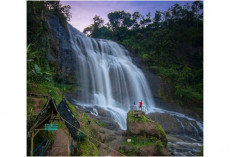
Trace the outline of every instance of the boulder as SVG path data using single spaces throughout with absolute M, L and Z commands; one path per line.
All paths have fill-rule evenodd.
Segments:
M 127 115 L 127 135 L 130 136 L 141 136 L 146 138 L 155 137 L 156 137 L 162 141 L 165 147 L 166 147 L 167 143 L 167 140 L 165 131 L 163 129 L 157 122 L 153 121 L 145 116 L 145 113 L 141 111 L 129 111 Z
M 122 154 L 132 156 L 165 156 L 169 155 L 166 149 L 168 140 L 167 139 L 166 134 L 161 126 L 156 122 L 146 117 L 145 113 L 141 111 L 129 111 L 127 115 L 127 134 L 126 132 L 127 137 L 121 145 L 119 150 Z M 131 139 L 129 140 L 126 139 Z

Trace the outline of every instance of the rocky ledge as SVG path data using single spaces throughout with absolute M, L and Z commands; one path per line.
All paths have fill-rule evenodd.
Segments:
M 165 156 L 169 155 L 166 148 L 167 148 L 167 142 L 168 142 L 165 131 L 163 129 L 157 122 L 153 121 L 145 116 L 145 113 L 141 111 L 129 111 L 127 115 L 127 123 L 126 140 L 123 141 L 119 149 L 120 153 L 131 156 Z
M 194 120 L 189 120 L 185 118 L 181 117 L 174 116 L 166 113 L 151 113 L 146 116 L 153 120 L 159 123 L 163 128 L 167 134 L 178 135 L 186 135 L 195 139 L 200 140 L 202 139 L 203 135 L 203 134 L 200 128 Z

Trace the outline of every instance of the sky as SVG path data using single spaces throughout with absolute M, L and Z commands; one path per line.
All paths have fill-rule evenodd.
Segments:
M 143 15 L 145 16 L 148 12 L 151 12 L 152 18 L 154 15 L 156 10 L 163 11 L 165 11 L 170 7 L 177 3 L 182 6 L 183 6 L 187 3 L 191 4 L 193 2 L 189 1 L 65 1 L 61 1 L 62 5 L 70 5 L 71 9 L 72 17 L 69 23 L 79 30 L 83 32 L 84 29 L 93 23 L 93 17 L 96 15 L 100 16 L 104 21 L 107 24 L 108 20 L 107 14 L 111 12 L 118 11 L 123 11 L 133 13 L 133 12 L 138 11 Z

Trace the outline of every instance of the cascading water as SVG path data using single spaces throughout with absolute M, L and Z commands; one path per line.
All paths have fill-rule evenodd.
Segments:
M 178 117 L 186 119 L 190 121 L 195 121 L 202 133 L 203 129 L 203 125 L 199 122 L 191 118 L 179 113 L 156 108 L 151 92 L 146 79 L 142 71 L 135 65 L 133 63 L 128 51 L 122 46 L 112 41 L 107 40 L 90 38 L 74 28 L 70 25 L 67 26 L 69 33 L 69 41 L 74 52 L 75 52 L 78 65 L 78 83 L 80 87 L 80 91 L 78 94 L 77 104 L 85 107 L 92 108 L 91 113 L 96 116 L 99 113 L 95 107 L 102 108 L 110 113 L 114 121 L 118 123 L 121 129 L 126 130 L 126 120 L 127 114 L 134 102 L 138 103 L 141 99 L 146 109 L 146 113 L 154 112 L 167 113 L 171 116 Z M 180 126 L 185 130 L 183 125 L 180 121 Z M 195 131 L 198 132 L 195 127 Z
M 126 121 L 127 113 L 135 102 L 138 107 L 138 103 L 141 99 L 146 109 L 146 114 L 150 113 L 154 115 L 161 115 L 160 122 L 159 122 L 167 131 L 166 133 L 171 137 L 173 136 L 174 141 L 170 140 L 168 144 L 171 152 L 175 155 L 185 155 L 187 154 L 182 152 L 196 152 L 195 149 L 200 150 L 198 146 L 202 146 L 203 126 L 202 122 L 199 122 L 194 119 L 183 114 L 158 108 L 156 107 L 146 79 L 142 71 L 135 65 L 133 63 L 128 51 L 122 46 L 114 42 L 106 40 L 89 38 L 84 34 L 75 29 L 69 23 L 66 28 L 60 24 L 59 19 L 50 13 L 48 17 L 49 33 L 50 39 L 56 43 L 53 45 L 59 44 L 58 51 L 56 46 L 53 54 L 48 55 L 48 59 L 59 67 L 62 73 L 59 79 L 71 79 L 71 83 L 77 77 L 70 74 L 74 75 L 78 74 L 78 93 L 70 96 L 73 102 L 77 102 L 76 106 L 82 106 L 85 111 L 91 113 L 96 119 L 101 118 L 102 122 L 111 125 L 111 119 L 108 119 L 110 115 L 112 119 L 119 124 L 120 128 L 124 130 L 126 129 Z M 114 124 L 108 128 L 114 128 L 117 131 Z M 158 121 L 160 119 L 154 119 Z M 166 115 L 168 116 L 166 120 Z
M 151 112 L 155 110 L 155 106 L 148 84 L 144 75 L 142 71 L 138 67 L 133 64 L 128 52 L 124 47 L 112 41 L 97 39 L 90 38 L 85 35 L 74 28 L 72 26 L 68 25 L 70 40 L 72 47 L 76 53 L 78 65 L 79 71 L 78 69 L 79 84 L 82 90 L 77 101 L 81 104 L 87 106 L 97 106 L 101 107 L 110 112 L 114 120 L 119 124 L 122 129 L 126 129 L 126 115 L 130 108 L 133 103 L 142 100 L 147 111 L 147 112 Z

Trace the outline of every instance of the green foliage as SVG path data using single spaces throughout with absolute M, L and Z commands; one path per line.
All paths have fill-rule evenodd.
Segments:
M 163 152 L 164 147 L 161 141 L 159 140 L 158 139 L 155 143 L 155 148 L 157 152 L 157 154 L 161 154 L 162 150 Z
M 88 124 L 89 119 L 90 120 L 87 114 L 83 113 L 81 119 L 85 124 Z
M 49 52 L 48 31 L 49 29 L 45 19 L 45 11 L 46 9 L 43 2 L 39 2 L 38 1 L 34 2 L 27 2 L 27 45 L 28 43 L 27 50 L 27 79 L 32 81 L 36 83 L 48 82 L 52 81 L 52 77 L 53 73 L 50 70 L 50 69 L 47 58 L 47 53 Z
M 142 60 L 145 62 L 149 60 L 150 59 L 150 55 L 145 53 L 143 54 L 142 55 Z
M 83 143 L 88 141 L 86 140 L 89 140 L 87 135 L 83 133 L 81 133 L 81 134 L 80 142 Z M 79 131 L 79 135 L 80 133 L 82 131 Z
M 74 105 L 70 104 L 70 102 L 66 100 L 66 101 L 68 104 L 71 111 L 75 117 L 79 117 L 79 112 L 78 114 L 77 109 Z
M 53 97 L 55 99 L 56 103 L 58 103 L 63 99 L 64 93 L 63 88 L 65 88 L 68 90 L 64 91 L 68 93 L 73 90 L 73 88 L 66 88 L 70 86 L 68 85 L 63 84 L 57 85 L 57 83 L 53 81 L 51 82 L 39 82 L 37 83 L 32 80 L 28 80 L 27 83 L 27 92 L 30 93 L 34 93 L 44 95 L 49 95 Z M 75 115 L 75 112 L 74 113 Z
M 140 147 L 143 146 L 154 146 L 157 152 L 157 155 L 161 155 L 161 153 L 164 149 L 164 147 L 161 141 L 155 137 L 150 137 L 150 139 L 139 139 L 137 138 L 139 137 L 135 136 L 131 138 L 131 142 L 124 141 L 122 144 L 124 146 L 131 146 L 134 148 L 129 151 L 130 152 L 125 152 L 122 148 L 120 149 L 119 150 L 120 153 L 131 156 L 136 156 L 138 152 Z
M 97 145 L 94 144 L 97 144 L 92 142 L 96 142 L 95 140 L 91 141 L 93 140 L 86 135 L 90 135 L 92 137 L 96 137 L 97 140 L 96 134 L 97 136 L 97 132 L 96 129 L 92 126 L 97 124 L 86 114 L 84 113 L 80 113 L 82 114 L 81 119 L 82 124 L 83 122 L 83 126 L 81 126 L 81 131 L 84 131 L 82 132 L 81 141 L 81 146 L 82 152 L 81 156 L 98 156 L 99 152 L 98 151 Z
M 145 139 L 141 140 L 143 139 L 139 139 L 137 138 L 139 137 L 135 136 L 131 138 L 131 142 L 129 142 L 125 141 L 121 144 L 125 146 L 128 145 L 132 146 L 137 149 L 141 146 L 154 145 L 155 141 L 156 141 L 158 140 L 154 137 L 151 137 L 151 139 Z
M 140 122 L 144 123 L 149 121 L 149 120 L 146 116 L 142 115 L 140 116 L 142 117 L 136 117 L 134 113 L 132 112 L 134 111 L 129 111 L 127 114 L 127 121 L 132 123 L 135 122 Z
M 166 138 L 167 140 L 166 134 L 164 130 L 161 126 L 160 124 L 156 123 L 157 127 L 158 127 L 159 133 L 160 134 L 159 137 L 160 140 L 165 141 Z M 167 147 L 167 143 L 163 142 L 162 144 L 161 142 L 162 146 L 164 145 L 166 147 Z
M 124 150 L 122 149 L 123 148 L 119 149 L 119 153 L 120 152 L 123 154 L 131 156 L 135 156 L 141 146 L 148 146 L 156 144 L 152 141 L 148 139 L 140 140 L 139 140 L 137 136 L 135 136 L 131 138 L 131 142 L 124 141 L 122 144 L 124 146 L 131 146 L 134 148 L 132 149 L 128 152 L 124 152 Z
M 104 128 L 105 126 L 105 124 L 100 122 L 97 120 L 94 121 L 100 126 Z
M 103 31 L 108 30 L 103 28 L 106 28 L 104 27 L 103 26 L 104 21 L 103 19 L 96 15 L 93 19 L 93 21 L 94 23 L 90 26 L 86 28 L 85 28 L 83 32 L 87 34 L 87 35 L 91 35 L 93 37 L 98 37 L 98 39 L 103 32 L 106 33 L 106 32 Z
M 158 140 L 157 137 L 155 137 L 151 136 L 150 139 L 151 142 L 154 142 Z
M 82 152 L 81 156 L 98 156 L 99 154 L 97 147 L 89 140 L 84 141 L 86 142 L 82 142 L 81 147 Z

